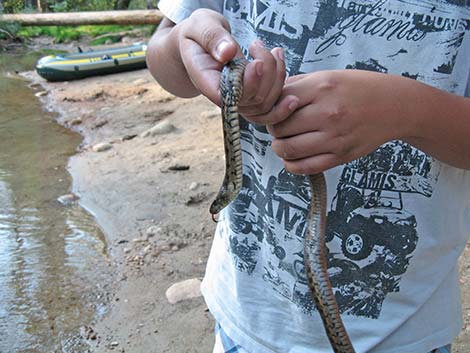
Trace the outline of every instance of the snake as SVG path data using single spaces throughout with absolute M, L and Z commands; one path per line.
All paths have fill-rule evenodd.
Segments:
M 310 293 L 320 315 L 328 338 L 334 353 L 356 353 L 343 323 L 328 273 L 327 268 L 326 238 L 325 234 L 326 228 L 326 198 L 327 194 L 325 177 L 323 173 L 308 175 L 312 195 L 308 215 L 308 224 L 303 243 L 305 272 Z M 242 153 L 240 137 L 240 115 L 238 111 L 238 106 L 243 93 L 243 76 L 247 63 L 246 59 L 237 57 L 228 62 L 222 69 L 219 87 L 221 99 L 221 109 L 225 155 L 225 175 L 219 191 L 211 205 L 209 211 L 214 217 L 237 197 L 242 187 L 243 174 L 242 161 Z

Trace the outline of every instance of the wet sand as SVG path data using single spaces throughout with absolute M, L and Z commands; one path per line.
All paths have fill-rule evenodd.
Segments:
M 110 307 L 104 319 L 82 328 L 83 334 L 93 348 L 93 352 L 210 352 L 213 342 L 213 322 L 201 297 L 185 300 L 173 305 L 168 302 L 165 292 L 171 285 L 188 279 L 199 278 L 203 276 L 212 236 L 215 226 L 208 213 L 209 205 L 223 177 L 223 160 L 222 137 L 218 110 L 204 98 L 184 100 L 170 96 L 155 83 L 146 70 L 132 72 L 65 83 L 47 83 L 34 73 L 27 73 L 28 78 L 42 85 L 35 90 L 48 92 L 40 98 L 47 109 L 59 113 L 59 123 L 82 134 L 84 139 L 77 154 L 70 160 L 68 169 L 73 178 L 73 191 L 80 199 L 80 203 L 95 216 L 106 237 L 116 279 L 110 295 Z M 173 126 L 172 131 L 153 131 L 144 137 L 146 131 L 165 120 Z

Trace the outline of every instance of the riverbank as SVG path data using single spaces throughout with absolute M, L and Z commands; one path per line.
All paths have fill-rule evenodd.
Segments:
M 115 274 L 115 282 L 112 290 L 108 293 L 110 302 L 107 315 L 101 320 L 83 328 L 82 335 L 89 343 L 94 353 L 111 352 L 155 353 L 211 352 L 213 340 L 213 322 L 201 297 L 183 300 L 173 304 L 169 303 L 165 292 L 171 285 L 190 279 L 200 279 L 203 275 L 215 226 L 209 216 L 208 209 L 223 176 L 223 155 L 221 127 L 218 110 L 204 98 L 185 100 L 174 97 L 157 85 L 146 70 L 61 83 L 47 83 L 32 72 L 27 75 L 47 109 L 59 113 L 59 123 L 81 134 L 84 139 L 76 155 L 70 160 L 69 170 L 73 178 L 73 191 L 80 199 L 81 204 L 95 216 L 106 236 Z M 453 348 L 453 353 L 468 353 L 470 349 L 470 263 L 466 260 L 462 265 L 462 295 L 466 326 Z
M 93 352 L 210 352 L 213 341 L 213 322 L 201 297 L 170 304 L 164 292 L 173 284 L 190 279 L 199 279 L 203 276 L 212 236 L 215 226 L 208 214 L 208 208 L 223 175 L 223 160 L 222 137 L 218 110 L 204 98 L 184 100 L 172 96 L 159 87 L 145 70 L 63 83 L 47 83 L 31 71 L 27 75 L 47 109 L 59 113 L 58 123 L 82 134 L 84 139 L 76 155 L 71 159 L 68 167 L 73 179 L 73 193 L 79 197 L 81 204 L 93 214 L 104 231 L 115 270 L 115 285 L 110 297 L 109 311 L 103 320 L 83 328 L 83 334 L 93 348 Z

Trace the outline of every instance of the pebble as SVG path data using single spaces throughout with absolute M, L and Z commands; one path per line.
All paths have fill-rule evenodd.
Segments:
M 75 202 L 78 198 L 76 195 L 72 194 L 66 194 L 57 198 L 57 201 L 63 205 L 66 206 L 70 205 Z
M 141 242 L 145 242 L 148 240 L 145 238 L 134 238 L 133 237 L 132 242 L 137 243 Z
M 213 109 L 215 110 L 211 110 L 205 111 L 200 114 L 200 118 L 205 119 L 211 119 L 221 117 L 221 114 L 220 109 Z
M 35 93 L 35 96 L 38 97 L 42 97 L 47 95 L 48 93 L 48 91 L 42 91 Z
M 141 134 L 141 137 L 152 137 L 158 135 L 167 134 L 175 130 L 175 126 L 172 124 L 167 120 L 163 120 Z
M 31 88 L 40 88 L 41 86 L 41 84 L 37 83 L 32 83 L 28 86 Z
M 141 79 L 137 79 L 131 83 L 134 85 L 142 85 L 148 83 L 148 81 L 144 79 L 140 78 Z
M 82 124 L 82 119 L 80 118 L 76 118 L 70 121 L 70 125 L 72 125 L 73 126 Z
M 101 152 L 106 151 L 112 148 L 112 145 L 108 143 L 98 143 L 92 147 L 92 150 L 95 152 Z
M 152 237 L 158 235 L 162 232 L 162 228 L 158 226 L 154 225 L 152 226 L 150 226 L 146 231 L 146 233 L 148 237 Z
M 200 185 L 196 182 L 192 182 L 189 186 L 189 190 L 193 190 L 191 191 L 196 190 L 199 186 Z
M 170 304 L 175 304 L 185 300 L 202 296 L 200 289 L 201 282 L 198 278 L 194 278 L 179 282 L 174 284 L 167 289 L 166 294 L 167 299 Z

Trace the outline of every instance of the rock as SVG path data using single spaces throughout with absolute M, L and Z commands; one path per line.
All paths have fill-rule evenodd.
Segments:
M 35 96 L 38 97 L 42 97 L 47 95 L 48 93 L 48 91 L 42 91 L 35 93 Z
M 98 143 L 92 147 L 92 150 L 95 152 L 101 152 L 106 151 L 112 148 L 112 145 L 108 143 Z
M 82 119 L 80 118 L 76 118 L 74 119 L 73 119 L 70 121 L 70 125 L 74 126 L 82 124 Z
M 163 120 L 148 130 L 142 133 L 140 137 L 152 137 L 158 135 L 167 134 L 175 130 L 175 126 L 171 124 L 168 120 Z
M 41 86 L 41 84 L 36 82 L 34 83 L 32 83 L 27 86 L 34 89 L 42 87 Z
M 189 186 L 189 190 L 193 191 L 197 189 L 199 186 L 200 185 L 196 182 L 192 182 Z
M 134 85 L 142 85 L 148 83 L 148 81 L 142 78 L 138 79 L 137 79 L 131 83 Z
M 129 134 L 127 135 L 126 135 L 122 137 L 122 141 L 128 141 L 133 139 L 138 136 L 135 134 Z
M 206 119 L 211 119 L 221 117 L 221 112 L 219 108 L 215 109 L 202 112 L 200 115 L 201 118 Z
M 204 192 L 202 192 L 195 195 L 191 195 L 186 201 L 185 204 L 188 206 L 195 205 L 199 204 L 204 201 L 208 198 L 208 195 Z
M 151 245 L 147 245 L 143 250 L 143 252 L 145 255 L 149 253 L 151 251 L 152 247 Z
M 171 165 L 166 169 L 169 171 L 185 171 L 190 169 L 190 166 L 185 164 L 177 164 L 179 163 Z
M 132 241 L 134 243 L 145 242 L 149 239 L 143 238 L 133 238 Z
M 158 235 L 162 232 L 162 228 L 158 226 L 152 225 L 154 226 L 150 226 L 146 231 L 146 233 L 148 237 L 152 237 Z
M 75 202 L 78 198 L 76 195 L 72 194 L 66 194 L 57 198 L 57 201 L 63 205 L 66 206 L 70 205 Z
M 196 278 L 191 279 L 176 283 L 167 289 L 166 294 L 167 299 L 171 304 L 175 304 L 181 301 L 202 296 L 200 289 L 201 281 Z

